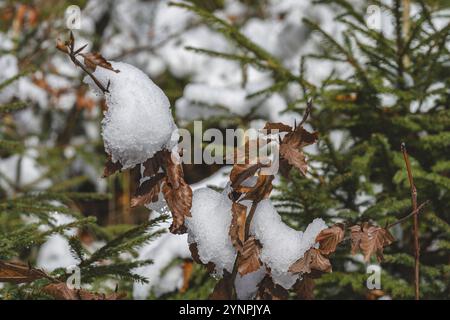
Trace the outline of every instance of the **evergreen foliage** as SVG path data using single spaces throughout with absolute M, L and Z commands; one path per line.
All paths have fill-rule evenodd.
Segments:
M 355 8 L 347 1 L 315 1 L 317 5 L 338 6 L 336 20 L 346 26 L 341 39 L 335 39 L 312 20 L 303 21 L 322 39 L 316 54 L 303 57 L 299 72 L 288 70 L 271 54 L 243 35 L 235 25 L 218 17 L 191 1 L 172 4 L 196 13 L 212 28 L 223 34 L 236 45 L 237 53 L 224 53 L 205 48 L 187 48 L 202 54 L 239 61 L 243 64 L 271 72 L 274 84 L 254 95 L 269 95 L 275 92 L 282 94 L 289 83 L 302 86 L 303 96 L 289 105 L 288 109 L 300 112 L 308 99 L 313 99 L 315 107 L 310 122 L 320 134 L 318 150 L 309 154 L 311 168 L 308 180 L 294 173 L 291 179 L 282 181 L 277 199 L 279 208 L 286 222 L 296 227 L 303 227 L 314 218 L 321 217 L 331 222 L 371 220 L 382 226 L 391 223 L 411 211 L 410 191 L 405 166 L 400 149 L 401 143 L 405 141 L 412 161 L 412 169 L 418 192 L 419 203 L 429 200 L 429 204 L 420 215 L 421 275 L 421 298 L 449 299 L 448 284 L 449 276 L 448 263 L 450 182 L 448 161 L 450 120 L 449 61 L 448 43 L 450 24 L 438 30 L 430 17 L 444 14 L 443 7 L 431 2 L 416 1 L 421 11 L 405 20 L 403 13 L 405 1 L 395 0 L 390 6 L 378 1 L 371 1 L 382 8 L 382 13 L 393 18 L 394 37 L 387 35 L 381 30 L 370 29 L 365 22 L 365 8 Z M 393 230 L 397 241 L 387 249 L 382 268 L 381 293 L 396 299 L 412 299 L 414 295 L 412 219 Z M 366 265 L 357 257 L 350 256 L 347 248 L 340 248 L 333 256 L 333 273 L 317 278 L 315 291 L 317 298 L 366 298 L 371 296 L 366 286 Z M 308 73 L 314 72 L 314 59 L 323 59 L 340 63 L 348 72 L 344 74 L 333 71 L 319 87 L 306 81 Z M 336 145 L 331 135 L 342 135 L 341 143 Z

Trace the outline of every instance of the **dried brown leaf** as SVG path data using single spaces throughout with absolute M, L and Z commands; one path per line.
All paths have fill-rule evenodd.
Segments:
M 365 222 L 361 226 L 357 225 L 351 227 L 352 253 L 355 254 L 359 250 L 363 253 L 365 261 L 369 261 L 372 255 L 376 255 L 378 261 L 381 262 L 383 258 L 383 248 L 388 245 L 390 245 L 395 239 L 388 230 Z
M 305 175 L 307 171 L 307 165 L 306 158 L 302 150 L 306 146 L 310 145 L 316 142 L 318 138 L 318 133 L 316 132 L 311 133 L 306 130 L 300 126 L 293 131 L 287 134 L 283 139 L 280 145 L 280 154 L 281 158 L 287 160 L 289 164 L 299 169 L 302 174 Z
M 102 177 L 106 178 L 107 177 L 122 169 L 122 166 L 119 161 L 115 162 L 116 163 L 112 162 L 111 156 L 109 156 L 105 164 L 103 175 Z
M 337 223 L 331 227 L 323 230 L 319 233 L 315 240 L 320 244 L 319 249 L 320 252 L 325 255 L 328 255 L 335 252 L 337 246 L 344 238 L 344 225 L 341 223 Z
M 184 219 L 191 216 L 190 212 L 192 204 L 192 190 L 189 185 L 185 181 L 181 163 L 175 162 L 169 154 L 167 154 L 164 163 L 167 175 L 162 186 L 162 192 L 169 208 L 172 213 L 173 222 L 170 228 L 170 232 L 177 234 L 185 233 L 186 229 L 184 225 Z
M 264 175 L 260 174 L 254 186 L 250 187 L 241 188 L 237 191 L 245 194 L 242 200 L 250 200 L 259 202 L 264 199 L 268 198 L 273 188 L 272 182 L 274 178 L 274 175 Z
M 25 264 L 18 262 L 12 262 L 0 261 L 0 282 L 4 282 L 17 283 L 15 284 L 30 282 L 47 276 L 46 273 L 41 270 L 33 268 Z
M 323 256 L 319 250 L 315 248 L 312 248 L 305 252 L 303 256 L 291 265 L 288 272 L 305 274 L 306 273 L 311 273 L 312 270 L 315 270 L 323 272 L 331 272 L 331 265 L 329 259 Z
M 224 274 L 222 278 L 218 282 L 215 287 L 212 293 L 209 297 L 210 300 L 229 300 L 233 299 L 233 291 L 234 289 L 232 277 L 230 273 L 225 270 L 224 269 Z
M 302 279 L 297 280 L 297 281 L 293 287 L 293 289 L 296 294 L 296 298 L 300 300 L 314 300 L 314 292 L 315 284 L 314 279 L 306 275 L 304 275 Z
M 247 207 L 237 202 L 233 202 L 232 207 L 232 219 L 229 231 L 229 234 L 234 247 L 239 251 L 242 251 L 245 235 L 245 231 L 246 215 Z
M 214 263 L 210 262 L 209 261 L 206 265 L 202 262 L 198 253 L 198 248 L 196 243 L 192 243 L 189 245 L 189 249 L 191 253 L 191 256 L 194 261 L 195 262 L 202 265 L 206 266 L 208 272 L 210 273 L 214 272 L 215 268 L 215 267 Z
M 261 246 L 259 242 L 257 241 L 255 237 L 251 236 L 245 241 L 242 252 L 238 260 L 238 271 L 241 276 L 258 270 L 262 264 L 260 260 L 260 252 Z
M 277 130 L 280 132 L 290 132 L 294 129 L 290 126 L 279 122 L 275 123 L 267 122 L 263 129 L 269 131 Z
M 304 175 L 306 175 L 307 171 L 307 161 L 303 151 L 300 150 L 294 147 L 293 145 L 289 144 L 281 144 L 279 149 L 281 157 L 287 160 L 290 165 L 295 167 Z
M 165 150 L 161 150 L 156 153 L 155 153 L 153 157 L 148 159 L 144 162 L 144 170 L 143 175 L 147 177 L 153 176 L 153 175 L 157 174 L 159 170 L 164 164 L 166 157 L 170 156 L 170 155 L 169 151 Z
M 255 299 L 258 300 L 286 300 L 288 297 L 288 291 L 281 286 L 277 284 L 275 284 L 270 276 L 271 275 L 266 275 L 263 280 L 262 280 L 258 286 L 258 290 Z
M 108 69 L 117 73 L 121 71 L 117 70 L 114 70 L 112 66 L 100 53 L 96 52 L 91 52 L 89 53 L 83 53 L 79 54 L 84 58 L 84 63 L 89 70 L 95 71 L 97 66 L 99 66 Z
M 158 173 L 149 179 L 143 182 L 138 188 L 134 196 L 131 200 L 131 207 L 141 206 L 149 203 L 158 201 L 158 196 L 159 196 L 161 180 L 165 177 L 165 173 Z
M 258 170 L 264 166 L 260 163 L 255 163 L 257 164 L 235 164 L 232 169 L 230 175 L 231 187 L 236 190 L 238 190 L 242 183 L 249 178 L 255 175 Z
M 61 40 L 62 39 L 57 39 L 56 46 L 57 49 L 67 54 L 68 52 L 69 54 L 69 50 L 66 44 L 67 43 Z

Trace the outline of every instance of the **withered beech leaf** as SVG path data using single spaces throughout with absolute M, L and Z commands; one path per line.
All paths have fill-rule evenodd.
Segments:
M 164 164 L 166 157 L 170 155 L 169 151 L 165 150 L 160 150 L 154 154 L 152 158 L 147 159 L 144 163 L 144 170 L 143 175 L 147 177 L 153 176 L 153 175 L 157 174 L 159 170 Z
M 62 39 L 57 39 L 56 46 L 57 49 L 65 53 L 69 53 L 69 48 L 68 50 L 67 44 L 66 42 L 61 40 Z
M 323 272 L 331 272 L 331 265 L 329 260 L 324 256 L 321 253 L 318 249 L 314 248 L 310 248 L 310 249 L 306 251 L 302 257 L 292 264 L 289 269 L 289 272 L 305 274 L 306 273 L 311 273 L 312 270 L 315 270 Z
M 184 178 L 183 169 L 181 163 L 175 162 L 170 153 L 165 155 L 164 164 L 167 176 L 162 185 L 162 192 L 169 208 L 172 214 L 173 221 L 170 227 L 170 232 L 177 234 L 185 233 L 186 229 L 184 223 L 185 216 L 191 217 L 190 211 L 192 204 L 192 188 L 185 182 Z
M 268 131 L 277 130 L 280 132 L 290 132 L 294 129 L 291 126 L 284 124 L 280 122 L 275 123 L 267 122 L 263 129 Z
M 355 225 L 348 228 L 350 229 L 351 237 L 351 254 L 354 255 L 358 253 L 362 234 L 362 230 L 360 225 Z
M 344 238 L 344 225 L 341 223 L 337 223 L 331 227 L 323 230 L 318 234 L 315 240 L 319 243 L 319 250 L 322 254 L 327 255 L 331 254 L 331 253 L 335 252 L 337 246 Z
M 301 126 L 298 126 L 293 132 L 289 133 L 283 138 L 282 143 L 288 143 L 292 145 L 296 148 L 303 148 L 316 142 L 318 138 L 318 133 L 317 131 L 313 132 L 312 133 L 308 131 Z
M 307 171 L 307 161 L 303 151 L 300 150 L 296 148 L 291 144 L 286 143 L 286 144 L 282 143 L 280 146 L 279 150 L 280 154 L 281 157 L 287 160 L 290 165 L 295 167 L 304 175 L 306 175 Z
M 115 162 L 116 163 L 112 162 L 111 156 L 109 156 L 105 164 L 103 175 L 102 177 L 105 178 L 109 176 L 122 169 L 122 166 L 119 161 Z
M 257 164 L 235 164 L 232 169 L 230 175 L 231 187 L 236 190 L 240 187 L 243 182 L 249 178 L 255 175 L 255 174 L 259 169 L 263 167 L 263 164 L 259 163 L 255 163 Z
M 258 270 L 262 264 L 260 260 L 260 252 L 261 246 L 259 242 L 257 241 L 255 237 L 251 236 L 244 243 L 241 255 L 239 256 L 238 263 L 238 271 L 241 276 L 251 273 Z
M 281 286 L 277 284 L 274 283 L 271 277 L 267 274 L 263 279 L 258 286 L 258 291 L 257 291 L 255 299 L 258 300 L 286 300 L 288 297 L 288 291 Z
M 192 191 L 189 185 L 183 181 L 179 185 L 177 189 L 173 188 L 173 187 L 166 177 L 162 185 L 162 190 L 164 197 L 171 212 L 173 220 L 171 225 L 169 229 L 171 233 L 177 234 L 181 234 L 186 232 L 186 228 L 184 224 L 185 216 L 190 216 L 190 210 L 192 203 Z
M 222 279 L 219 280 L 214 289 L 212 293 L 209 297 L 210 300 L 229 300 L 233 299 L 233 283 L 231 274 L 225 270 Z
M 17 284 L 22 283 L 31 282 L 38 279 L 46 277 L 46 273 L 41 270 L 33 268 L 25 264 L 18 262 L 12 262 L 0 261 L 0 282 L 8 282 Z
M 302 279 L 298 279 L 296 283 L 294 284 L 293 289 L 293 290 L 296 294 L 296 298 L 299 300 L 314 300 L 314 292 L 315 284 L 314 279 L 308 276 L 309 275 L 304 275 Z
M 99 66 L 108 69 L 117 73 L 121 71 L 117 70 L 114 70 L 112 66 L 100 53 L 96 52 L 91 52 L 87 53 L 83 53 L 79 54 L 84 58 L 84 63 L 86 67 L 93 71 L 95 71 L 97 66 Z
M 246 193 L 242 199 L 243 200 L 261 201 L 262 200 L 268 198 L 273 188 L 272 182 L 274 178 L 274 175 L 267 175 L 259 174 L 255 186 L 242 188 L 236 191 Z
M 165 177 L 165 173 L 158 173 L 149 179 L 143 182 L 138 188 L 134 196 L 131 200 L 131 207 L 141 206 L 149 203 L 158 201 L 158 196 L 159 196 L 161 180 Z
M 311 133 L 306 130 L 301 126 L 299 126 L 293 131 L 287 134 L 283 139 L 280 145 L 280 155 L 283 159 L 287 160 L 289 164 L 297 168 L 304 176 L 307 171 L 307 165 L 306 158 L 302 150 L 306 146 L 310 145 L 316 142 L 318 138 L 318 132 Z
M 189 251 L 190 249 L 192 259 L 198 264 L 206 266 L 208 272 L 210 273 L 214 272 L 215 268 L 215 264 L 211 262 L 209 262 L 205 265 L 201 260 L 198 252 L 198 248 L 196 243 L 191 243 L 189 246 Z
M 247 207 L 237 202 L 233 202 L 232 207 L 232 219 L 229 231 L 229 234 L 233 245 L 238 251 L 242 251 L 244 240 L 245 235 L 245 231 L 246 215 Z
M 52 283 L 46 286 L 42 290 L 43 292 L 53 297 L 57 300 L 119 300 L 124 298 L 126 294 L 120 293 L 113 293 L 108 295 L 90 292 L 84 289 L 70 289 L 65 282 L 60 282 L 58 283 Z
M 361 226 L 357 225 L 351 227 L 352 253 L 355 254 L 359 250 L 363 253 L 365 262 L 369 261 L 371 256 L 375 254 L 379 262 L 381 262 L 383 258 L 383 248 L 386 246 L 391 244 L 395 239 L 388 230 L 377 226 L 372 225 L 366 222 L 364 222 Z

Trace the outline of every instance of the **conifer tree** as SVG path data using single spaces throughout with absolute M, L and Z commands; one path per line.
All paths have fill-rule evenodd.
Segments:
M 271 54 L 242 34 L 236 26 L 190 1 L 172 4 L 196 13 L 212 28 L 222 33 L 239 48 L 239 53 L 216 52 L 211 48 L 188 48 L 199 53 L 237 61 L 272 73 L 275 84 L 255 94 L 269 95 L 275 92 L 283 94 L 288 84 L 300 84 L 304 95 L 289 105 L 290 110 L 303 112 L 302 105 L 311 98 L 315 106 L 309 123 L 320 132 L 317 153 L 309 154 L 311 169 L 309 178 L 305 179 L 295 172 L 282 182 L 277 200 L 285 221 L 296 227 L 303 227 L 314 218 L 319 217 L 332 221 L 375 221 L 379 226 L 387 225 L 411 211 L 410 185 L 401 148 L 402 142 L 407 145 L 419 203 L 430 201 L 419 217 L 418 232 L 420 236 L 420 298 L 448 298 L 448 265 L 450 181 L 448 177 L 449 169 L 449 81 L 448 50 L 449 24 L 437 27 L 433 19 L 444 15 L 443 7 L 434 2 L 399 0 L 390 2 L 372 1 L 383 14 L 392 18 L 394 34 L 388 34 L 382 29 L 370 29 L 365 18 L 367 5 L 360 8 L 351 5 L 349 1 L 315 1 L 317 5 L 337 6 L 340 12 L 335 19 L 346 27 L 340 39 L 336 39 L 323 30 L 316 22 L 306 19 L 302 21 L 320 36 L 321 42 L 316 54 L 302 57 L 301 71 L 289 70 Z M 377 298 L 382 296 L 411 299 L 415 297 L 415 254 L 412 218 L 406 223 L 397 225 L 392 231 L 398 240 L 387 249 L 382 265 L 381 290 L 370 291 L 366 286 L 366 262 L 348 255 L 348 248 L 339 248 L 333 257 L 333 272 L 316 279 L 316 298 Z M 307 81 L 309 73 L 314 72 L 314 58 L 340 63 L 351 73 L 345 76 L 334 70 L 319 87 Z M 413 4 L 418 11 L 413 17 L 409 10 Z M 336 145 L 335 135 L 343 135 Z
M 23 144 L 26 140 L 16 128 L 13 114 L 28 107 L 26 103 L 13 100 L 0 106 L 1 125 L 0 130 L 0 157 L 5 158 L 15 157 L 19 159 L 13 181 L 5 175 L 1 175 L 0 204 L 0 299 L 114 299 L 123 298 L 124 294 L 114 293 L 115 288 L 104 286 L 106 279 L 113 279 L 117 285 L 126 289 L 134 281 L 147 282 L 145 278 L 134 273 L 134 269 L 152 262 L 135 259 L 137 248 L 164 232 L 156 226 L 167 218 L 163 215 L 137 226 L 121 225 L 102 227 L 97 225 L 95 217 L 84 217 L 73 203 L 77 200 L 103 199 L 109 195 L 73 191 L 73 182 L 58 186 L 57 182 L 46 188 L 38 187 L 36 182 L 25 185 L 21 183 L 21 160 L 32 148 Z M 49 272 L 35 267 L 38 250 L 46 242 L 49 237 L 58 233 L 67 240 L 80 272 L 81 288 L 77 288 L 75 282 L 73 288 L 69 288 L 65 281 L 72 275 L 71 271 L 61 267 Z M 55 174 L 52 161 L 41 161 L 46 170 L 36 180 L 41 181 Z M 41 157 L 48 153 L 58 153 L 58 148 L 46 148 L 38 145 L 34 151 L 43 153 Z M 96 240 L 97 246 L 90 246 L 82 241 L 82 233 Z M 0 91 L 18 79 L 16 77 L 0 83 Z M 57 218 L 62 215 L 68 217 L 69 222 L 59 224 Z M 75 234 L 67 231 L 76 230 Z M 61 157 L 54 154 L 55 159 Z

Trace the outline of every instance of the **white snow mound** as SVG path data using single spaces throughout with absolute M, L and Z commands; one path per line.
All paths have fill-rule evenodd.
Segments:
M 208 188 L 197 189 L 193 194 L 193 199 L 191 213 L 192 217 L 187 217 L 185 221 L 188 232 L 188 241 L 190 244 L 195 242 L 197 245 L 199 256 L 203 263 L 211 262 L 215 264 L 215 275 L 219 277 L 223 276 L 223 268 L 231 273 L 236 255 L 236 252 L 231 242 L 229 231 L 232 217 L 231 212 L 231 207 L 232 203 L 225 194 L 222 194 Z
M 325 223 L 322 219 L 314 219 L 308 226 L 304 232 L 296 230 L 285 224 L 269 200 L 263 200 L 258 204 L 250 229 L 250 233 L 258 239 L 262 245 L 262 249 L 260 255 L 261 261 L 267 265 L 271 270 L 272 279 L 276 283 L 288 289 L 295 283 L 299 276 L 288 272 L 289 267 L 297 260 L 303 256 L 306 251 L 315 245 L 315 239 L 319 232 L 327 227 Z
M 106 88 L 109 83 L 109 93 L 104 94 L 108 108 L 102 121 L 102 134 L 106 152 L 112 156 L 113 163 L 119 161 L 124 169 L 132 167 L 143 162 L 165 147 L 170 148 L 170 140 L 172 132 L 177 128 L 171 114 L 169 100 L 162 90 L 138 68 L 122 62 L 110 62 L 113 68 L 120 71 L 119 73 L 100 67 L 96 68 L 94 75 Z M 84 81 L 90 85 L 94 90 L 99 91 L 93 80 L 86 76 Z

